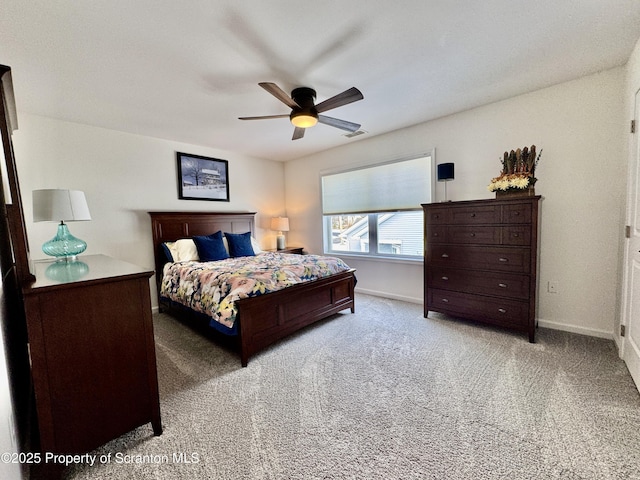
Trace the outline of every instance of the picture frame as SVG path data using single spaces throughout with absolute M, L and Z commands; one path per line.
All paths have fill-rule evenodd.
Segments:
M 177 152 L 178 190 L 178 198 L 184 200 L 230 201 L 229 188 L 229 182 L 228 161 L 226 160 L 179 152 Z

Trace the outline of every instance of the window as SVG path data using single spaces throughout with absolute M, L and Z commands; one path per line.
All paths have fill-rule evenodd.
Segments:
M 324 251 L 330 254 L 349 254 L 366 256 L 417 259 L 423 257 L 423 216 L 420 204 L 430 202 L 433 183 L 433 153 L 394 162 L 376 165 L 346 171 L 323 174 L 321 180 L 323 217 Z

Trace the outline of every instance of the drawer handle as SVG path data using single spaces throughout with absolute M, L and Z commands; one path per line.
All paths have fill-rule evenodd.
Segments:
M 519 234 L 517 233 L 513 233 L 513 237 L 517 238 L 518 236 L 519 238 Z
M 519 216 L 520 211 L 519 213 L 519 211 L 515 211 L 514 214 L 515 216 Z
M 437 219 L 439 218 L 439 215 L 436 214 L 435 216 L 434 214 L 434 218 Z
M 471 213 L 471 217 L 475 217 L 477 215 L 475 213 Z
M 507 310 L 503 308 L 499 308 L 498 311 L 498 312 L 503 313 L 503 314 L 507 312 Z
M 501 288 L 507 288 L 507 284 L 501 283 L 500 283 L 497 285 Z
M 440 256 L 443 258 L 449 258 L 449 255 L 445 253 L 444 253 Z
M 471 233 L 470 235 L 471 237 L 475 237 L 476 234 L 475 233 Z
M 443 303 L 447 303 L 450 301 L 446 298 L 442 298 L 444 299 L 441 299 Z
M 446 276 L 442 276 L 441 279 L 445 281 L 448 281 L 449 279 L 450 278 Z
M 503 257 L 501 257 L 500 256 L 499 261 L 505 263 L 503 262 L 508 262 L 508 259 Z
M 434 237 L 438 237 L 438 233 L 434 233 L 433 235 Z

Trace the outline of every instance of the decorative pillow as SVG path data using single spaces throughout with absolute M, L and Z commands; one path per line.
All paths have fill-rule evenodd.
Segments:
M 255 255 L 257 255 L 263 252 L 258 241 L 253 237 L 251 237 L 251 242 L 253 250 Z M 223 242 L 228 255 L 229 253 L 229 249 L 228 242 L 226 237 L 223 237 Z
M 227 240 L 229 249 L 229 253 L 231 257 L 251 256 L 255 256 L 251 241 L 251 232 L 247 232 L 242 234 L 238 234 L 228 233 L 225 232 L 224 234 Z
M 251 244 L 255 255 L 256 254 L 262 253 L 262 250 L 257 240 L 253 237 L 251 237 Z
M 171 252 L 171 247 L 173 247 L 174 243 L 175 242 L 166 242 L 161 244 L 161 248 L 164 256 L 165 263 L 170 262 L 174 262 L 174 260 L 173 256 Z
M 222 232 L 220 231 L 208 236 L 194 236 L 193 239 L 196 246 L 200 261 L 204 262 L 222 260 L 230 257 L 223 242 Z
M 173 258 L 175 262 L 186 261 L 199 261 L 199 258 L 196 246 L 192 239 L 178 239 L 170 249 Z

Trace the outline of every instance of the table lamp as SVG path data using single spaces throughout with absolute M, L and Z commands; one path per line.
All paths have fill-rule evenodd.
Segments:
M 33 207 L 33 222 L 54 221 L 59 223 L 56 236 L 42 245 L 42 249 L 45 254 L 55 257 L 59 261 L 71 262 L 75 261 L 78 255 L 86 250 L 87 246 L 86 242 L 73 236 L 64 221 L 86 221 L 91 219 L 84 192 L 75 190 L 53 189 L 45 189 L 32 191 Z
M 437 181 L 445 181 L 444 189 L 445 193 L 444 198 L 444 202 L 448 201 L 447 198 L 447 182 L 454 179 L 454 163 L 445 163 L 437 165 Z
M 289 231 L 289 219 L 286 217 L 273 217 L 271 220 L 271 230 L 278 231 L 277 238 L 277 249 L 280 250 L 285 249 L 285 238 L 283 232 L 285 231 Z

